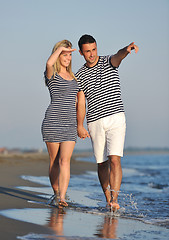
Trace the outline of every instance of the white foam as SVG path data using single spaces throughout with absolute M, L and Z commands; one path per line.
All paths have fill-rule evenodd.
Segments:
M 36 183 L 43 185 L 50 186 L 50 182 L 49 177 L 45 176 L 36 176 L 22 175 L 21 178 L 27 181 L 33 182 Z
M 138 170 L 131 168 L 125 168 L 121 169 L 123 170 L 123 177 L 127 177 L 140 176 L 144 176 L 145 174 L 138 171 Z

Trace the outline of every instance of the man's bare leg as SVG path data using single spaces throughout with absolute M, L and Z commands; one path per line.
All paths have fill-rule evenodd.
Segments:
M 110 172 L 109 164 L 109 160 L 106 161 L 98 164 L 98 175 L 101 186 L 103 191 L 106 198 L 107 203 L 110 205 L 111 197 L 111 195 L 108 189 L 109 183 L 109 178 L 110 180 L 109 176 Z
M 113 208 L 119 209 L 120 207 L 118 203 L 118 196 L 120 189 L 122 178 L 121 158 L 120 156 L 111 155 L 110 157 L 109 155 L 110 167 L 110 180 L 111 198 L 111 204 Z

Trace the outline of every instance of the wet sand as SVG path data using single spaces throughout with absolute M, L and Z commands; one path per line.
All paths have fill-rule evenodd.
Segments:
M 160 239 L 167 239 L 168 233 L 167 229 L 140 222 L 140 221 L 128 219 L 121 217 L 113 217 L 108 214 L 101 215 L 97 214 L 92 214 L 81 211 L 76 211 L 76 209 L 68 208 L 65 213 L 55 208 L 53 209 L 39 204 L 32 204 L 27 201 L 42 201 L 47 200 L 37 195 L 37 192 L 29 191 L 16 188 L 17 186 L 40 187 L 43 185 L 27 181 L 21 178 L 21 175 L 40 176 L 48 176 L 49 159 L 47 154 L 32 153 L 26 154 L 15 154 L 0 155 L 0 179 L 1 183 L 0 192 L 0 211 L 4 210 L 17 209 L 18 212 L 23 212 L 27 217 L 26 213 L 34 209 L 36 214 L 41 218 L 42 218 L 50 212 L 50 216 L 48 224 L 44 225 L 34 221 L 30 223 L 19 219 L 17 220 L 0 215 L 0 239 L 5 240 L 9 240 L 18 239 L 17 236 L 27 236 L 32 233 L 37 234 L 47 234 L 40 238 L 35 239 L 58 239 L 64 240 L 67 239 L 71 240 L 72 239 L 101 239 L 101 238 L 134 240 L 137 239 L 152 239 L 161 236 L 163 237 Z M 71 174 L 76 175 L 82 174 L 88 171 L 96 171 L 96 163 L 84 162 L 75 161 L 76 157 L 82 157 L 87 154 L 92 154 L 90 153 L 74 154 L 71 161 Z M 70 190 L 69 195 L 71 199 L 75 199 L 80 202 L 86 197 L 79 191 L 74 191 Z M 34 239 L 31 234 L 27 239 Z M 84 200 L 83 204 L 86 205 L 89 203 Z M 55 235 L 63 237 L 52 237 Z M 81 231 L 84 233 L 82 237 Z
M 41 208 L 42 206 L 35 205 L 31 205 L 26 201 L 30 200 L 35 201 L 39 201 L 39 198 L 37 197 L 37 193 L 33 193 L 28 191 L 21 190 L 14 188 L 17 186 L 29 186 L 30 183 L 20 178 L 21 175 L 42 176 L 48 176 L 49 159 L 47 154 L 32 153 L 26 154 L 14 154 L 0 155 L 0 180 L 1 184 L 0 191 L 0 210 L 17 208 L 18 209 L 28 208 L 30 207 Z M 2 216 L 0 216 L 0 235 L 2 240 L 9 240 L 16 239 L 16 236 L 20 236 L 28 234 L 29 232 L 40 233 L 54 233 L 50 228 L 38 225 L 33 224 L 10 219 Z M 72 157 L 71 162 L 71 174 L 80 174 L 84 172 L 89 170 L 94 171 L 96 170 L 96 164 L 90 163 L 76 162 L 74 157 Z M 31 183 L 31 186 L 39 187 L 39 184 Z M 75 154 L 76 158 L 79 154 Z

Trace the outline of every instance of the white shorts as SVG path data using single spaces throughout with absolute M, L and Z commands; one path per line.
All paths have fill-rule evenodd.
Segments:
M 126 128 L 126 122 L 125 115 L 122 111 L 122 113 L 113 114 L 113 115 L 99 119 L 99 120 L 92 122 L 88 124 L 88 128 L 92 143 L 95 158 L 97 163 L 101 163 L 108 160 L 108 156 L 113 155 L 119 156 L 123 157 L 123 152 L 125 136 Z

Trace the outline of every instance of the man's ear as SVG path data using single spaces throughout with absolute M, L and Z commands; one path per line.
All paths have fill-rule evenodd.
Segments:
M 81 50 L 79 50 L 80 55 L 84 56 L 83 55 L 83 52 L 82 54 Z

